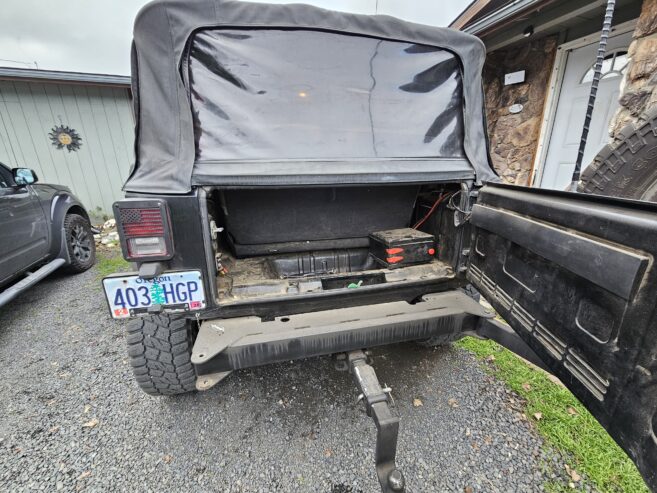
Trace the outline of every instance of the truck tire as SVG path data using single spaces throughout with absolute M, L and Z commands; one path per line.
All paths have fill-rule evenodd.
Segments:
M 132 320 L 127 327 L 127 333 L 128 353 L 135 378 L 141 389 L 149 395 L 174 395 L 195 391 L 196 375 L 191 360 L 194 332 L 194 323 L 186 319 L 164 315 L 154 315 Z
M 657 106 L 643 114 L 636 124 L 630 123 L 623 128 L 614 142 L 605 146 L 594 159 L 593 163 L 583 171 L 578 191 L 588 193 L 636 199 L 657 202 Z
M 70 262 L 66 267 L 67 271 L 75 274 L 83 272 L 87 270 L 93 266 L 95 262 L 95 242 L 89 221 L 80 215 L 71 213 L 67 215 L 64 220 L 64 231 Z

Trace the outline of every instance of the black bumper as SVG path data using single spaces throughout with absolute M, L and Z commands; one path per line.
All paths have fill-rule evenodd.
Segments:
M 446 342 L 458 339 L 465 332 L 475 332 L 481 318 L 489 318 L 493 316 L 478 303 L 461 291 L 451 291 L 444 293 L 425 295 L 423 301 L 413 304 L 402 301 L 315 312 L 279 317 L 271 321 L 263 321 L 257 317 L 245 317 L 207 320 L 202 322 L 193 350 L 192 361 L 199 376 L 289 360 L 323 355 L 394 343 L 438 337 Z

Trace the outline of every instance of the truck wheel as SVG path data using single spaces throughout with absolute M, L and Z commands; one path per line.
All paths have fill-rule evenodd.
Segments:
M 604 147 L 594 159 L 593 163 L 583 171 L 578 191 L 588 193 L 629 198 L 657 202 L 657 107 L 643 114 L 637 124 L 629 124 L 623 128 L 614 142 Z
M 183 318 L 178 318 L 165 315 L 155 315 L 133 320 L 127 325 L 127 333 L 128 353 L 136 380 L 141 389 L 151 395 L 172 395 L 195 391 L 196 375 L 191 360 L 194 333 L 193 322 Z
M 95 264 L 95 242 L 89 221 L 83 217 L 77 214 L 69 214 L 65 217 L 64 224 L 64 229 L 70 262 L 66 270 L 72 273 L 80 273 L 86 271 Z

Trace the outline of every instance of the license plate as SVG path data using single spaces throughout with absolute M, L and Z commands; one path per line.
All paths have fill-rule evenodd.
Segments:
M 183 312 L 199 310 L 205 307 L 205 299 L 202 278 L 199 271 L 187 271 L 166 273 L 153 279 L 143 279 L 136 275 L 120 277 L 112 277 L 103 279 L 103 285 L 112 317 L 116 319 L 127 318 L 147 313 L 151 307 L 160 306 L 165 312 Z

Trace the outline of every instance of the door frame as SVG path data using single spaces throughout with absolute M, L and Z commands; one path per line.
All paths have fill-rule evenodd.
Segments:
M 574 50 L 598 41 L 600 37 L 600 31 L 562 44 L 557 47 L 554 63 L 548 85 L 548 91 L 543 112 L 543 116 L 531 176 L 529 182 L 531 187 L 540 187 L 543 179 L 544 167 L 552 134 L 558 103 L 560 98 L 565 70 L 570 53 Z M 638 18 L 615 25 L 611 30 L 610 37 L 634 31 Z

